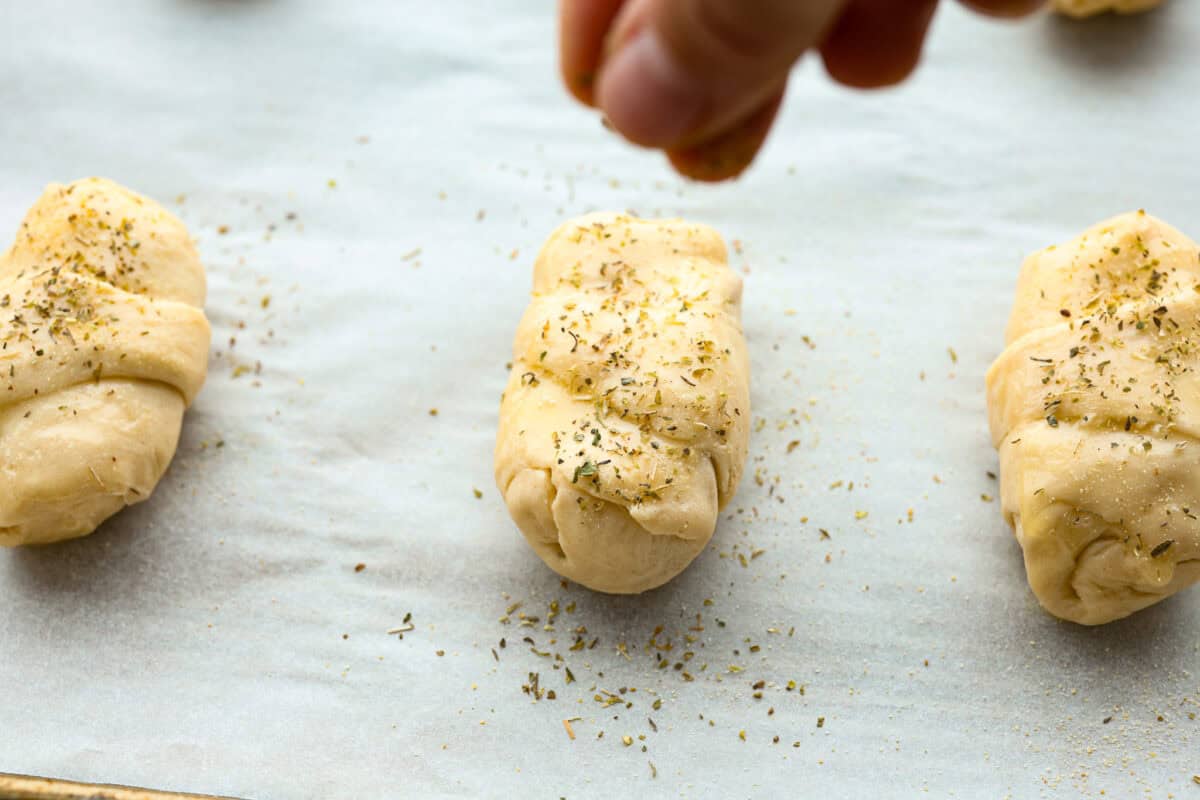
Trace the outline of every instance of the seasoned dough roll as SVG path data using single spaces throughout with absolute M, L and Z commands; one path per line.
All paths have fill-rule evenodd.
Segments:
M 513 518 L 539 556 L 557 573 L 593 589 L 613 593 L 638 593 L 661 585 L 682 571 L 711 539 L 719 512 L 735 493 L 746 459 L 750 415 L 747 355 L 740 323 L 741 279 L 728 267 L 725 245 L 713 229 L 680 221 L 650 221 L 614 214 L 594 214 L 566 223 L 551 235 L 535 263 L 533 298 L 516 332 L 511 378 L 502 400 L 495 463 L 495 477 Z
M 1054 10 L 1072 17 L 1081 18 L 1087 17 L 1110 11 L 1125 14 L 1131 14 L 1145 11 L 1155 8 L 1161 4 L 1162 0 L 1054 0 L 1053 5 Z
M 38 544 L 86 535 L 120 508 L 147 499 L 174 455 L 184 411 L 205 380 L 210 330 L 202 310 L 206 277 L 184 225 L 154 202 L 108 181 L 90 178 L 67 186 L 51 185 L 30 210 L 11 249 L 0 257 L 0 545 Z
M 1002 509 L 1023 548 L 1029 581 L 1040 602 L 1051 614 L 1083 624 L 1100 624 L 1129 615 L 1200 580 L 1200 334 L 1200 248 L 1180 232 L 1140 211 L 1103 222 L 1069 243 L 1034 254 L 1023 265 L 1007 335 L 1008 346 L 987 373 L 990 429 L 1000 455 Z

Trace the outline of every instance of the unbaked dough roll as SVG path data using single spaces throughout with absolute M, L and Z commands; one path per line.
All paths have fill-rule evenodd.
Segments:
M 0 545 L 40 544 L 86 535 L 120 508 L 147 499 L 174 455 L 184 411 L 205 381 L 210 330 L 203 312 L 206 276 L 184 225 L 154 202 L 108 181 L 90 178 L 67 186 L 51 185 L 28 213 L 10 250 L 0 257 Z
M 1054 615 L 1084 624 L 1099 624 L 1129 615 L 1200 580 L 1200 373 L 1200 248 L 1180 232 L 1140 211 L 1101 223 L 1070 243 L 1041 251 L 1026 260 L 1020 276 L 1005 349 L 986 375 L 991 435 L 1000 455 L 1002 510 L 1022 546 L 1030 584 L 1042 605 Z
M 1145 11 L 1155 8 L 1161 4 L 1162 0 L 1053 0 L 1053 6 L 1054 10 L 1072 17 L 1081 18 L 1087 17 L 1110 11 L 1125 14 L 1131 14 Z
M 502 399 L 494 475 L 513 518 L 539 556 L 559 574 L 593 589 L 613 593 L 637 593 L 659 586 L 681 572 L 712 538 L 719 511 L 734 496 L 746 458 L 750 416 L 748 360 L 740 322 L 741 279 L 728 267 L 726 249 L 719 235 L 708 227 L 678 221 L 649 221 L 616 214 L 595 214 L 566 223 L 551 235 L 535 263 L 533 298 L 516 332 L 511 379 Z

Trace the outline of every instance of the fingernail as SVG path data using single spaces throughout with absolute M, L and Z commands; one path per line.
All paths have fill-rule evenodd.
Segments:
M 612 123 L 625 137 L 638 144 L 649 147 L 665 147 L 679 142 L 699 121 L 708 100 L 707 87 L 686 71 L 676 62 L 654 30 L 648 27 L 631 39 L 602 69 L 597 89 L 598 103 Z

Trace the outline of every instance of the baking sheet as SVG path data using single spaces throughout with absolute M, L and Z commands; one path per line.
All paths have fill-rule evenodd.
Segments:
M 1019 549 L 1000 519 L 984 412 L 983 373 L 998 349 L 1022 255 L 1119 211 L 1141 207 L 1200 235 L 1195 194 L 1199 5 L 1181 0 L 1144 19 L 992 24 L 945 3 L 920 75 L 903 89 L 870 95 L 832 88 L 812 61 L 799 69 L 782 120 L 760 164 L 740 183 L 715 189 L 681 184 L 656 155 L 625 147 L 567 99 L 556 81 L 552 4 L 513 0 L 484 3 L 142 0 L 103 4 L 48 1 L 0 8 L 0 217 L 11 230 L 46 182 L 100 173 L 161 199 L 191 226 L 209 269 L 214 344 L 209 382 L 190 413 L 174 465 L 151 501 L 126 511 L 85 541 L 0 554 L 0 770 L 258 798 L 556 796 L 815 797 L 1191 797 L 1200 768 L 1200 593 L 1190 592 L 1100 630 L 1060 623 L 1040 612 L 1025 583 Z M 746 279 L 745 322 L 754 368 L 755 432 L 747 478 L 709 548 L 678 581 L 640 598 L 606 597 L 560 583 L 522 542 L 491 483 L 492 439 L 513 329 L 526 301 L 532 260 L 542 239 L 568 215 L 613 208 L 692 218 L 722 230 Z M 532 674 L 556 699 L 524 693 Z

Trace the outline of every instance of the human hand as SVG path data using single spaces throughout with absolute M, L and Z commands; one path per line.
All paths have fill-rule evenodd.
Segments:
M 664 150 L 677 171 L 696 180 L 719 181 L 735 177 L 748 167 L 763 144 L 782 101 L 790 69 L 807 50 L 818 49 L 831 76 L 840 83 L 859 88 L 884 87 L 900 82 L 914 70 L 938 0 L 560 0 L 561 69 L 567 86 L 579 100 L 602 111 L 613 128 L 635 144 Z M 1044 0 L 959 0 L 968 6 L 992 16 L 1015 17 L 1034 11 Z

